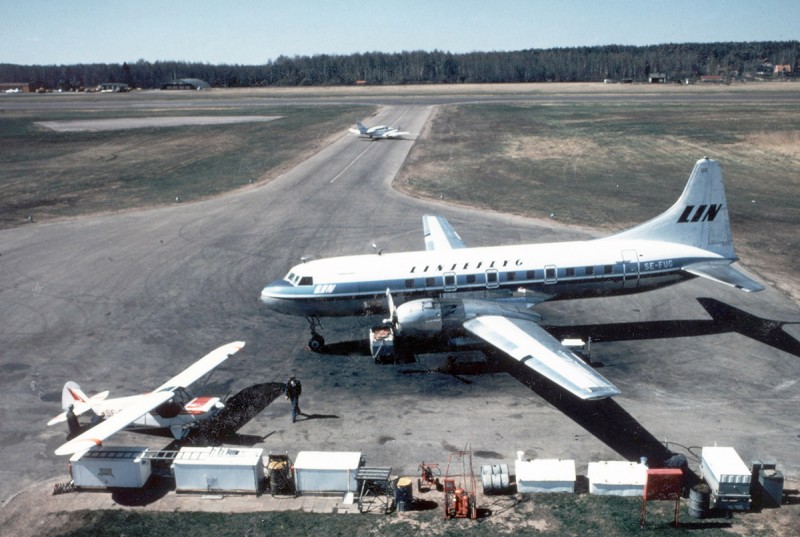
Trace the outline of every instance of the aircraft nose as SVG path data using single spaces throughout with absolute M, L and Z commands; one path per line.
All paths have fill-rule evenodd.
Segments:
M 289 283 L 283 280 L 277 280 L 268 284 L 262 289 L 260 298 L 263 303 L 268 306 L 274 306 L 279 302 L 284 295 L 283 291 L 288 287 L 291 287 Z

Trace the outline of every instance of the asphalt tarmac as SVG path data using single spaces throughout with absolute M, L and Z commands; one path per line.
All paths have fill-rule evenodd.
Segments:
M 416 475 L 421 461 L 445 464 L 451 452 L 471 445 L 475 466 L 513 461 L 519 449 L 529 458 L 573 458 L 582 473 L 590 461 L 665 457 L 672 451 L 686 454 L 693 466 L 701 445 L 734 446 L 744 460 L 775 461 L 787 479 L 800 479 L 800 426 L 796 418 L 800 398 L 800 349 L 785 334 L 800 337 L 798 325 L 783 327 L 726 309 L 727 304 L 763 319 L 800 321 L 799 306 L 772 289 L 751 295 L 698 279 L 662 290 L 624 297 L 553 303 L 538 308 L 548 324 L 574 327 L 569 331 L 595 336 L 591 356 L 602 363 L 601 373 L 623 391 L 612 400 L 582 404 L 531 378 L 518 378 L 477 353 L 467 353 L 451 368 L 445 355 L 421 355 L 415 364 L 376 365 L 366 351 L 367 331 L 376 318 L 322 320 L 328 351 L 318 355 L 304 349 L 309 336 L 307 321 L 267 311 L 257 299 L 263 284 L 283 276 L 302 257 L 369 253 L 373 242 L 389 252 L 424 248 L 421 217 L 430 211 L 446 216 L 469 246 L 588 238 L 585 232 L 506 215 L 486 213 L 408 198 L 390 187 L 414 140 L 369 142 L 346 134 L 273 182 L 202 202 L 31 225 L 0 231 L 0 392 L 0 498 L 4 502 L 17 491 L 33 483 L 67 473 L 67 459 L 52 454 L 65 438 L 65 430 L 44 425 L 60 408 L 61 387 L 66 380 L 76 380 L 88 394 L 110 389 L 112 398 L 152 389 L 217 346 L 240 339 L 248 345 L 214 373 L 208 383 L 192 387 L 197 394 L 231 395 L 284 382 L 292 372 L 303 382 L 302 418 L 292 425 L 290 403 L 280 396 L 263 399 L 258 413 L 220 441 L 294 455 L 301 450 L 361 451 L 369 465 L 393 467 L 395 474 Z M 398 124 L 410 132 L 421 132 L 433 105 L 406 103 L 384 108 L 370 123 Z M 106 444 L 166 447 L 169 439 L 120 432 Z M 723 303 L 705 302 L 715 317 L 697 299 L 705 296 Z M 675 200 L 662 200 L 665 210 Z

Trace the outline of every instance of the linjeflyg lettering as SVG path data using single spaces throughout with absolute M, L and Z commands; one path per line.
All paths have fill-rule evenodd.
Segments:
M 507 267 L 512 264 L 518 267 L 525 265 L 523 259 L 517 259 L 513 261 L 507 260 L 499 261 L 495 260 L 489 261 L 489 268 L 494 268 L 498 263 L 503 267 Z M 440 272 L 444 272 L 445 268 L 444 264 L 438 264 L 434 266 L 428 265 L 421 269 L 423 273 L 433 270 Z M 479 269 L 484 265 L 484 261 L 478 261 L 475 265 L 475 270 Z M 409 272 L 411 274 L 416 274 L 417 272 L 418 266 L 412 266 Z M 465 262 L 462 270 L 467 270 L 470 266 L 471 262 Z M 455 271 L 457 267 L 457 264 L 453 264 L 450 270 Z
M 691 205 L 687 205 L 678 220 L 678 223 L 694 223 L 702 221 L 714 221 L 723 204 L 716 204 L 714 205 L 701 205 L 697 206 Z

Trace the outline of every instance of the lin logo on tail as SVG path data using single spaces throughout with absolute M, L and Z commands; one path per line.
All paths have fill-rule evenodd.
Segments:
M 677 222 L 681 223 L 707 221 L 713 221 L 722 207 L 722 204 L 717 204 L 713 205 L 701 205 L 697 206 L 691 205 L 687 205 L 679 218 Z

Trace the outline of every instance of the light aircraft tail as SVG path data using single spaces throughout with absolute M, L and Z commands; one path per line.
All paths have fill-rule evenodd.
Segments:
M 357 121 L 356 124 L 357 128 L 350 128 L 348 129 L 350 133 L 358 135 L 367 135 L 368 133 L 368 129 L 359 121 Z
M 351 128 L 347 129 L 353 134 L 362 135 L 367 135 L 368 133 L 368 129 L 359 121 L 357 121 L 356 124 L 357 128 Z
M 746 291 L 759 291 L 763 289 L 761 285 L 728 265 L 739 259 L 735 255 L 721 168 L 717 161 L 705 157 L 697 161 L 682 194 L 676 203 L 662 214 L 633 228 L 610 237 L 614 239 L 638 239 L 663 241 L 693 246 L 720 256 L 719 260 L 706 261 L 683 266 L 686 272 L 739 288 Z
M 66 421 L 67 417 L 67 411 L 71 406 L 73 414 L 78 416 L 92 409 L 92 403 L 106 399 L 110 395 L 108 391 L 101 392 L 91 397 L 87 396 L 76 382 L 72 381 L 67 381 L 62 390 L 62 407 L 65 411 L 50 420 L 47 424 L 49 426 L 58 423 Z

